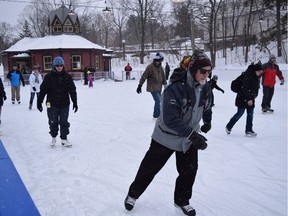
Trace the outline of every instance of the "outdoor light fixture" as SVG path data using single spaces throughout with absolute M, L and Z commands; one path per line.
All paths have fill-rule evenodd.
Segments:
M 107 13 L 105 12 L 111 12 L 111 9 L 107 7 L 106 0 L 105 1 L 105 6 L 106 6 L 104 10 L 103 8 L 103 12 Z

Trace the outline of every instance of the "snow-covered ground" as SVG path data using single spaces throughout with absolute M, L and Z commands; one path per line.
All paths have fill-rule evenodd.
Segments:
M 12 105 L 10 98 L 10 88 L 6 82 L 5 87 L 8 98 L 3 107 L 1 129 L 3 133 L 1 139 L 41 214 L 45 216 L 113 216 L 123 215 L 144 216 L 169 216 L 176 215 L 173 203 L 174 184 L 177 175 L 174 156 L 170 159 L 145 192 L 137 201 L 134 210 L 128 213 L 125 212 L 123 203 L 130 184 L 133 180 L 143 157 L 149 147 L 151 136 L 155 122 L 152 118 L 153 102 L 151 95 L 145 91 L 145 86 L 142 94 L 138 95 L 135 91 L 139 80 L 133 80 L 120 82 L 97 80 L 90 89 L 79 81 L 76 82 L 78 94 L 79 109 L 77 113 L 70 112 L 70 134 L 68 138 L 73 144 L 73 148 L 65 148 L 60 146 L 59 139 L 56 147 L 52 149 L 49 145 L 50 139 L 46 109 L 41 113 L 36 109 L 35 100 L 33 110 L 28 110 L 29 96 L 29 85 L 21 89 L 21 105 Z M 256 107 L 254 115 L 254 129 L 259 135 L 255 138 L 244 136 L 246 114 L 238 121 L 230 135 L 226 134 L 224 128 L 229 120 L 236 111 L 234 101 L 236 94 L 230 91 L 230 81 L 244 69 L 239 68 L 232 70 L 216 69 L 212 72 L 219 76 L 218 84 L 225 90 L 225 95 L 214 89 L 215 101 L 216 105 L 213 109 L 212 129 L 206 136 L 208 140 L 208 149 L 199 152 L 199 167 L 191 201 L 199 216 L 287 216 L 287 83 L 280 87 L 278 79 L 272 104 L 275 114 L 262 114 L 260 107 L 262 96 L 262 87 L 256 100 Z M 287 82 L 287 70 L 284 76 Z

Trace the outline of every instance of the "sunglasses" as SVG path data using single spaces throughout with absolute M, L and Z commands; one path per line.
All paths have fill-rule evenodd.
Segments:
M 208 74 L 211 74 L 212 70 L 208 70 L 201 68 L 199 70 L 201 74 L 206 74 L 208 71 Z
M 63 67 L 63 65 L 55 65 L 55 67 Z

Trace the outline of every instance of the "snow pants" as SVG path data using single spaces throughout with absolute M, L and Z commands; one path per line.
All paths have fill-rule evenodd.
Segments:
M 274 86 L 272 87 L 267 86 L 263 86 L 263 96 L 261 105 L 263 109 L 268 108 L 266 107 L 271 108 L 271 103 L 274 93 Z
M 63 139 L 67 139 L 67 135 L 69 134 L 69 130 L 70 124 L 68 121 L 69 111 L 69 105 L 62 108 L 51 106 L 53 107 L 47 108 L 48 121 L 50 129 L 50 133 L 52 137 L 56 137 L 58 134 L 59 128 L 59 124 L 60 126 L 60 138 Z
M 178 173 L 179 174 L 176 180 L 175 186 L 174 197 L 174 203 L 180 206 L 188 205 L 190 200 L 192 196 L 192 189 L 195 179 L 198 167 L 198 150 L 192 147 L 185 153 L 172 150 L 158 143 L 152 139 L 150 147 L 143 159 L 140 165 L 139 169 L 133 182 L 130 186 L 128 193 L 129 196 L 137 200 L 146 189 L 152 181 L 155 176 L 162 168 L 174 152 L 176 156 L 176 165 Z

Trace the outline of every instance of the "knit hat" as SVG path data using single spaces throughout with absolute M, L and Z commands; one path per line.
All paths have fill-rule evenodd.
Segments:
M 254 72 L 258 71 L 263 70 L 262 62 L 260 61 L 259 60 L 257 64 L 254 64 L 254 62 L 251 63 L 248 68 L 251 68 Z
M 53 62 L 53 66 L 60 65 L 60 66 L 64 66 L 65 64 L 63 58 L 59 56 L 58 56 L 54 58 Z
M 164 58 L 158 51 L 153 59 L 153 61 L 163 61 L 164 59 Z
M 217 75 L 213 75 L 212 79 L 217 80 L 218 78 L 218 76 Z
M 272 53 L 269 57 L 269 60 L 274 59 L 276 59 L 276 56 L 273 54 Z
M 262 62 L 260 61 L 258 61 L 258 63 L 254 65 L 254 71 L 258 71 L 263 70 Z
M 189 70 L 193 77 L 194 75 L 198 69 L 207 66 L 211 66 L 212 68 L 212 64 L 210 60 L 207 55 L 203 52 L 201 51 L 195 50 L 192 55 L 189 67 Z M 211 78 L 211 74 L 210 72 L 209 78 Z
M 212 64 L 211 61 L 205 53 L 201 51 L 195 50 L 193 53 L 192 57 L 191 58 L 190 65 L 190 69 L 193 68 L 194 68 L 195 71 L 200 68 L 203 67 L 207 66 L 211 66 L 212 68 Z

